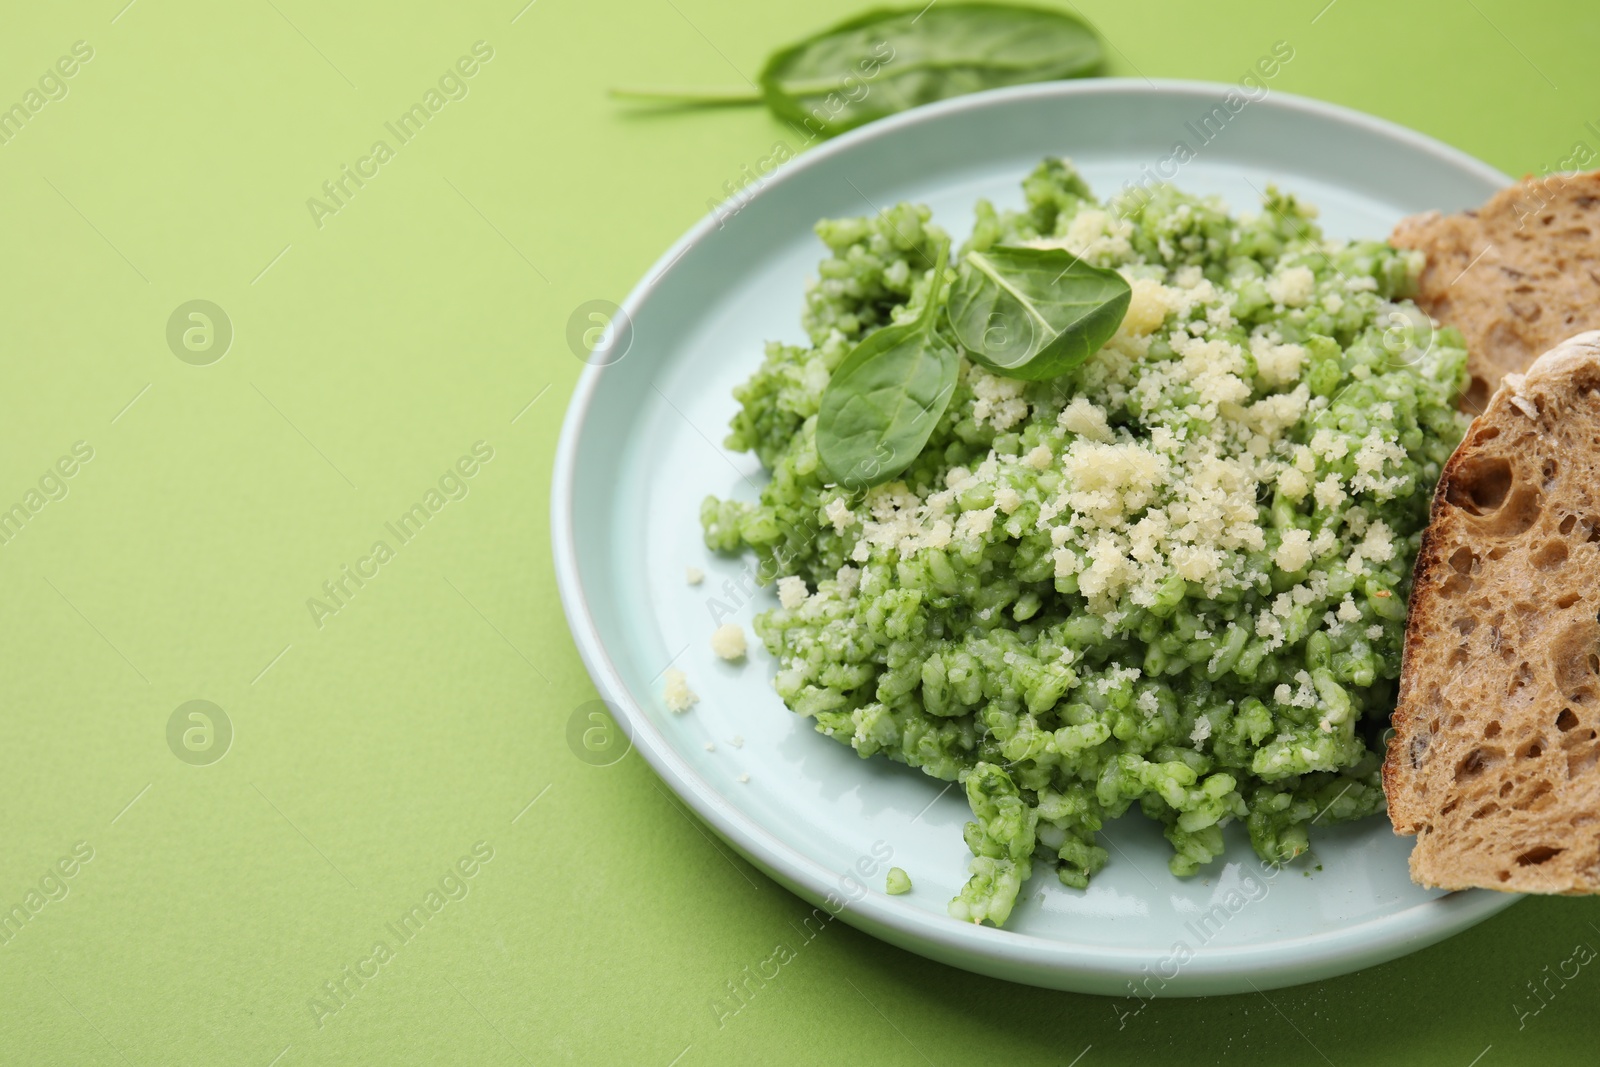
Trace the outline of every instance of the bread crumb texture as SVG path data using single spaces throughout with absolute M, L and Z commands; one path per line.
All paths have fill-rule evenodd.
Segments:
M 1499 388 L 1444 470 L 1417 560 L 1408 621 L 1400 695 L 1383 775 L 1391 818 L 1398 833 L 1417 835 L 1410 872 L 1421 884 L 1452 889 L 1479 887 L 1538 894 L 1600 892 L 1600 552 L 1600 331 L 1568 340 L 1536 361 L 1526 375 Z

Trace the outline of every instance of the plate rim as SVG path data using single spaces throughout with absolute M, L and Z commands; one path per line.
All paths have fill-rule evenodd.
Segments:
M 841 874 L 808 857 L 731 804 L 693 770 L 643 712 L 612 661 L 589 608 L 578 565 L 574 508 L 579 440 L 607 366 L 589 364 L 580 374 L 565 412 L 557 444 L 550 491 L 551 546 L 560 601 L 579 655 L 602 698 L 624 713 L 628 736 L 658 777 L 740 854 L 804 899 L 816 904 L 832 894 Z M 1389 915 L 1319 933 L 1258 944 L 1196 949 L 1170 992 L 1164 984 L 1157 996 L 1205 995 L 1220 992 L 1219 979 L 1263 977 L 1273 987 L 1326 978 L 1401 956 L 1446 938 L 1522 900 L 1521 894 L 1477 890 L 1452 892 Z M 871 888 L 860 899 L 846 903 L 837 916 L 875 935 L 927 956 L 909 943 L 934 945 L 951 965 L 1027 982 L 1069 989 L 1073 977 L 1104 986 L 1148 974 L 1151 957 L 1147 950 L 1071 942 L 961 922 L 902 903 Z M 1093 78 L 1024 85 L 984 91 L 930 104 L 872 122 L 799 154 L 743 199 L 769 196 L 805 171 L 889 131 L 936 121 L 954 113 L 1006 106 L 1016 100 L 1101 95 L 1174 95 L 1215 100 L 1238 87 L 1230 83 L 1181 79 Z M 1394 138 L 1503 187 L 1515 179 L 1463 151 L 1403 125 L 1336 104 L 1276 91 L 1258 103 L 1312 115 Z M 719 226 L 718 213 L 725 204 L 707 214 L 659 256 L 619 305 L 629 322 L 682 256 Z M 1411 946 L 1400 952 L 1385 951 L 1396 943 Z M 1207 988 L 1185 989 L 1196 981 Z

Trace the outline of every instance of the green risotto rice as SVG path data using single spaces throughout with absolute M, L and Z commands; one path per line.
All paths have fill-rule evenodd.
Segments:
M 1068 163 L 1047 159 L 1023 182 L 1027 209 L 1003 212 L 980 200 L 967 250 L 1022 244 L 1066 249 L 1129 280 L 1132 300 L 1116 336 L 1081 367 L 1043 383 L 996 376 L 963 357 L 955 394 L 926 447 L 898 480 L 853 492 L 834 484 L 817 457 L 815 418 L 831 373 L 868 332 L 917 317 L 944 234 L 925 207 L 904 202 L 876 217 L 822 220 L 816 230 L 830 251 L 804 298 L 809 346 L 769 344 L 764 363 L 741 388 L 728 446 L 755 453 L 772 473 L 756 504 L 708 498 L 701 509 L 707 544 L 720 552 L 753 552 L 783 605 L 757 618 L 754 628 L 781 666 L 774 683 L 785 704 L 864 757 L 883 755 L 964 787 L 974 818 L 965 829 L 972 876 L 948 910 L 957 919 L 1004 924 L 1037 859 L 1079 890 L 1109 860 L 1098 831 L 1133 805 L 1164 825 L 1174 875 L 1191 875 L 1223 852 L 1225 825 L 1241 822 L 1260 858 L 1282 864 L 1308 849 L 1308 828 L 1381 812 L 1379 736 L 1393 707 L 1410 571 L 1436 478 L 1466 427 L 1453 402 L 1464 381 L 1465 349 L 1451 330 L 1418 339 L 1408 326 L 1429 321 L 1407 302 L 1421 258 L 1379 242 L 1324 239 L 1310 207 L 1271 189 L 1258 216 L 1232 217 L 1223 204 L 1160 186 L 1099 203 Z

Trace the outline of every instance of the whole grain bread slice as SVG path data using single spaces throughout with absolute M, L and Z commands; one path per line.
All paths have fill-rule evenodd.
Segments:
M 1427 257 L 1415 302 L 1435 319 L 1460 329 L 1467 343 L 1471 378 L 1461 406 L 1478 414 L 1504 374 L 1524 372 L 1535 357 L 1568 336 L 1600 326 L 1600 171 L 1527 179 L 1496 194 L 1478 210 L 1449 216 L 1433 212 L 1404 219 L 1389 238 L 1394 246 L 1422 250 Z
M 1600 504 L 1600 330 L 1575 336 L 1538 358 L 1525 374 L 1507 376 L 1444 469 L 1415 565 L 1398 702 L 1383 772 L 1390 817 L 1398 833 L 1418 836 L 1410 860 L 1411 877 L 1422 885 L 1545 893 L 1600 892 Z

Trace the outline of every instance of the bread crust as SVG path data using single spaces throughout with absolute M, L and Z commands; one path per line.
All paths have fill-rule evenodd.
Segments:
M 1414 568 L 1397 707 L 1382 776 L 1395 831 L 1418 836 L 1411 858 L 1412 879 L 1429 886 L 1549 893 L 1600 892 L 1600 508 L 1600 330 L 1572 337 L 1536 360 L 1525 375 L 1507 375 L 1442 472 Z
M 1498 193 L 1477 210 L 1451 215 L 1431 212 L 1402 220 L 1389 238 L 1393 246 L 1420 250 L 1427 256 L 1415 300 L 1431 317 L 1460 329 L 1467 343 L 1470 379 L 1462 409 L 1478 414 L 1505 374 L 1525 372 L 1533 359 L 1570 335 L 1600 327 L 1600 171 L 1529 178 Z

